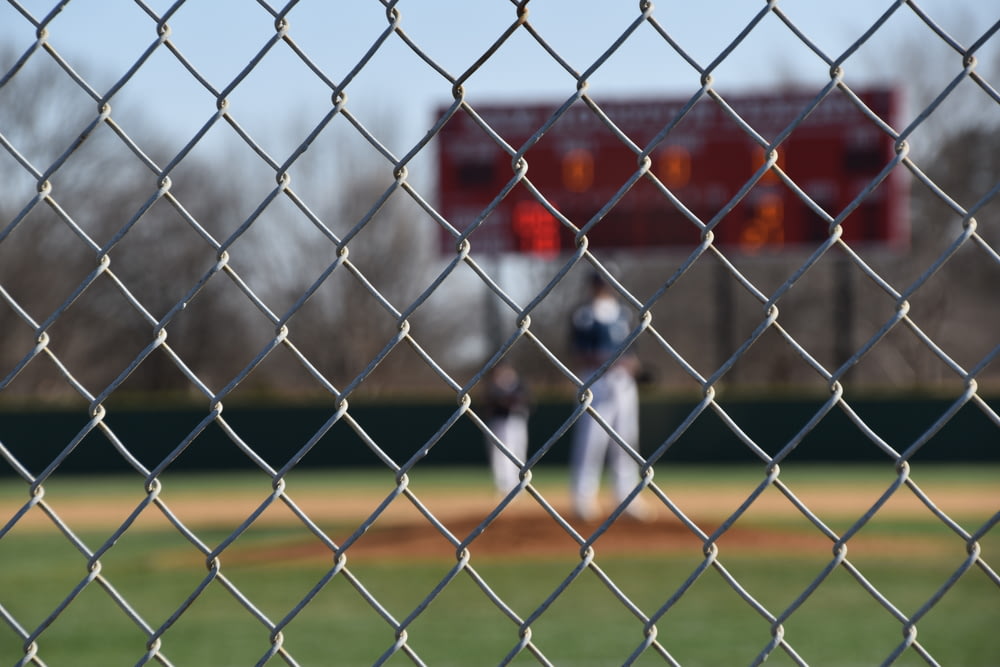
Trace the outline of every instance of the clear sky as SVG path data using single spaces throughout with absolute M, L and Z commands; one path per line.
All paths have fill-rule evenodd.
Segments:
M 385 133 L 387 146 L 398 155 L 405 154 L 432 124 L 434 108 L 451 101 L 451 83 L 421 59 L 396 35 L 392 35 L 347 85 L 348 108 L 365 123 Z M 138 4 L 128 0 L 71 0 L 49 25 L 47 41 L 101 94 L 111 88 L 157 39 L 155 20 Z M 275 34 L 273 17 L 262 4 L 253 0 L 187 0 L 169 20 L 171 42 L 216 90 L 225 90 Z M 256 138 L 287 136 L 290 127 L 313 127 L 331 108 L 329 88 L 284 44 L 278 43 L 228 97 L 231 114 Z M 508 0 L 400 0 L 396 6 L 404 33 L 445 71 L 456 78 L 468 69 L 515 19 L 515 5 Z M 379 0 L 300 1 L 287 13 L 289 37 L 334 83 L 341 84 L 388 27 L 385 8 Z M 126 128 L 133 113 L 157 124 L 166 136 L 190 138 L 215 112 L 215 98 L 162 46 L 117 94 L 112 104 L 117 118 Z M 586 71 L 641 16 L 637 0 L 532 0 L 528 19 L 532 27 L 575 71 Z M 772 13 L 714 71 L 714 86 L 724 93 L 795 82 L 820 88 L 828 79 L 828 66 Z M 594 98 L 670 95 L 688 97 L 698 89 L 700 75 L 646 22 L 588 80 Z M 563 101 L 575 92 L 575 81 L 521 28 L 464 85 L 469 101 Z M 766 4 L 750 0 L 683 2 L 659 0 L 651 16 L 701 67 L 708 67 Z M 906 65 L 913 58 L 900 45 L 934 53 L 957 74 L 962 64 L 906 4 L 844 64 L 848 82 L 862 83 L 913 74 Z M 838 57 L 894 3 L 883 0 L 786 0 L 776 3 L 799 30 L 830 58 Z M 971 44 L 1000 19 L 1000 2 L 981 0 L 921 0 L 917 5 L 961 44 Z M 19 55 L 33 43 L 35 27 L 9 3 L 0 5 L 0 43 Z M 53 0 L 21 0 L 22 7 L 40 22 L 52 9 Z M 163 0 L 146 0 L 150 11 L 163 14 L 173 3 Z M 1000 51 L 1000 32 L 987 43 L 984 54 Z

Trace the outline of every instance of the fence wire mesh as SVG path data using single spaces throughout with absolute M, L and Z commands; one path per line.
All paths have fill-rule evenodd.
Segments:
M 243 664 L 249 650 L 257 664 L 712 664 L 714 643 L 730 647 L 724 662 L 798 664 L 952 664 L 949 641 L 916 632 L 947 612 L 986 634 L 1000 616 L 1000 580 L 988 549 L 1000 516 L 996 485 L 962 505 L 922 485 L 922 458 L 943 430 L 969 411 L 987 424 L 985 447 L 995 459 L 1000 419 L 986 389 L 997 384 L 1000 257 L 996 230 L 1000 112 L 995 53 L 1000 15 L 958 37 L 918 2 L 892 2 L 839 48 L 799 20 L 797 4 L 762 2 L 709 59 L 696 54 L 697 35 L 678 34 L 670 8 L 639 1 L 590 61 L 568 56 L 555 24 L 533 19 L 543 0 L 493 4 L 482 16 L 435 16 L 433 31 L 410 30 L 410 14 L 438 13 L 426 3 L 370 2 L 381 22 L 359 54 L 332 54 L 349 10 L 322 3 L 244 3 L 229 8 L 254 28 L 251 39 L 200 19 L 205 3 L 21 3 L 9 0 L 0 73 L 0 286 L 3 503 L 0 649 L 5 664 L 96 664 L 114 635 L 133 664 Z M 831 205 L 783 159 L 784 146 L 827 100 L 845 101 L 892 150 L 844 205 Z M 633 159 L 612 193 L 583 218 L 567 214 L 532 165 L 532 147 L 582 112 Z M 759 150 L 760 160 L 704 215 L 655 163 L 656 150 L 685 131 L 684 119 L 710 107 Z M 778 128 L 754 126 L 729 69 L 765 30 L 779 30 L 810 75 L 804 100 Z M 449 121 L 470 117 L 493 152 L 503 153 L 509 168 L 483 207 L 456 218 L 441 207 L 432 157 Z M 635 464 L 635 477 L 594 517 L 577 517 L 561 477 L 544 470 L 569 434 L 588 419 L 610 438 L 612 451 Z M 493 368 L 513 359 L 535 384 L 572 404 L 525 454 L 493 427 L 479 395 Z M 783 185 L 823 226 L 820 236 L 785 251 L 757 253 L 721 242 L 732 214 L 765 182 Z M 528 44 L 538 71 L 554 69 L 564 85 L 546 91 L 552 107 L 519 143 L 500 127 L 476 87 L 482 76 Z M 648 388 L 696 397 L 676 424 L 639 442 L 598 400 L 603 384 L 632 353 L 663 366 Z M 632 319 L 613 354 L 584 370 L 572 363 L 563 328 L 569 302 L 592 271 L 611 285 Z M 722 422 L 751 468 L 734 494 L 703 496 L 672 475 L 671 458 L 701 419 Z M 864 494 L 850 469 L 836 468 L 832 501 L 787 473 L 820 423 L 837 417 L 879 459 L 882 473 Z M 653 83 L 669 75 L 684 95 L 675 115 L 640 138 L 624 131 L 597 81 L 621 59 Z M 517 467 L 509 491 L 441 495 L 448 482 L 424 472 L 462 425 L 471 424 L 477 437 Z M 888 583 L 871 569 L 917 558 L 905 540 L 872 547 L 862 538 L 900 505 L 912 506 L 948 548 L 931 582 Z M 622 251 L 592 243 L 640 186 L 681 216 L 689 244 Z M 919 52 L 891 61 L 892 76 L 908 88 L 909 109 L 888 119 L 866 104 L 860 54 L 889 26 L 904 23 Z M 571 242 L 539 255 L 493 253 L 489 231 L 514 191 L 527 192 Z M 381 119 L 353 96 L 380 59 L 391 59 L 394 77 L 376 84 L 388 92 L 419 68 L 442 104 L 411 141 L 396 131 L 420 115 L 399 99 Z M 357 408 L 406 391 L 446 397 L 452 407 L 425 435 L 415 426 L 400 455 Z M 776 505 L 812 540 L 807 575 L 748 580 L 746 553 L 788 564 L 805 557 L 785 542 L 740 542 L 754 515 Z M 753 433 L 727 402 L 728 392 L 778 390 L 820 392 L 805 421 Z M 145 445 L 156 434 L 116 427 L 135 395 L 202 406 L 164 456 Z M 876 653 L 857 657 L 849 644 L 822 651 L 809 639 L 845 620 L 824 612 L 834 591 L 878 609 Z M 894 251 L 850 235 L 866 204 L 887 199 L 893 178 L 909 183 L 910 238 Z M 264 119 L 247 112 L 246 88 L 275 86 L 289 70 L 305 71 L 325 109 L 279 137 L 277 118 L 297 114 L 274 93 Z M 916 387 L 948 396 L 940 413 L 908 415 L 906 436 L 891 438 L 859 401 L 871 391 Z M 70 50 L 74 11 L 92 12 L 133 45 L 132 59 L 101 71 Z M 258 483 L 237 490 L 220 474 L 193 495 L 176 471 L 209 433 L 222 434 L 226 457 Z M 345 476 L 310 477 L 305 470 L 333 435 L 356 446 L 383 475 L 364 492 Z M 320 423 L 278 424 L 262 435 L 229 418 L 224 407 L 254 398 L 262 410 L 296 397 L 322 405 Z M 69 439 L 46 444 L 14 433 L 13 415 L 54 401 L 73 417 Z M 187 135 L 162 120 L 145 124 L 136 82 L 167 67 L 171 75 L 156 84 L 186 110 Z M 591 645 L 592 662 L 564 657 L 567 645 L 586 645 L 599 605 L 626 616 L 611 658 Z M 452 556 L 418 581 L 393 577 L 414 530 Z M 749 628 L 736 637 L 695 602 L 717 581 Z M 462 29 L 485 35 L 473 55 L 455 65 L 435 57 L 440 42 Z M 235 74 L 193 55 L 196 40 L 244 50 Z M 668 533 L 682 545 L 669 559 L 640 541 L 624 556 L 618 548 L 631 521 L 647 541 Z M 545 579 L 532 574 L 530 514 L 548 527 Z M 121 471 L 118 482 L 63 473 L 83 456 Z M 447 601 L 471 585 L 470 602 L 489 622 L 462 640 L 467 614 Z M 514 575 L 503 575 L 486 545 L 507 519 L 516 527 L 503 538 Z M 305 42 L 296 25 L 328 20 L 328 43 Z M 626 572 L 651 559 L 664 573 L 635 588 Z M 946 602 L 971 585 L 986 597 L 957 610 Z M 308 568 L 282 549 L 294 540 L 313 549 Z M 566 21 L 612 21 L 566 5 Z M 940 78 L 912 64 L 926 49 Z M 658 50 L 637 60 L 629 45 L 641 41 Z M 531 71 L 522 71 L 523 99 L 535 96 Z M 992 660 L 1000 660 L 995 637 L 979 636 Z M 44 445 L 54 450 L 39 466 L 30 454 Z M 575 602 L 596 585 L 601 603 Z M 354 631 L 359 617 L 370 617 L 372 630 Z M 103 42 L 87 46 L 100 63 Z M 330 509 L 352 504 L 350 519 Z M 315 578 L 288 579 L 302 567 Z M 239 627 L 236 644 L 219 638 Z M 643 506 L 657 518 L 631 516 Z

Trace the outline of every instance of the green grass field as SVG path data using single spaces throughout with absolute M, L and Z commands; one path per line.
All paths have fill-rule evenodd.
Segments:
M 257 665 L 270 647 L 268 630 L 258 616 L 278 624 L 332 571 L 332 557 L 277 557 L 281 546 L 308 543 L 309 533 L 293 520 L 284 521 L 270 517 L 248 529 L 222 556 L 222 575 L 256 609 L 252 614 L 217 576 L 162 636 L 162 652 L 173 665 Z M 642 624 L 618 598 L 624 596 L 647 616 L 657 615 L 704 560 L 699 548 L 602 553 L 599 541 L 596 565 L 619 589 L 613 593 L 593 569 L 585 569 L 531 625 L 531 640 L 553 665 L 622 665 L 644 641 Z M 396 633 L 382 613 L 402 623 L 456 567 L 455 557 L 421 556 L 401 543 L 396 554 L 348 557 L 348 572 L 382 609 L 376 610 L 342 572 L 328 580 L 284 629 L 284 646 L 299 665 L 371 665 L 393 646 Z M 581 564 L 576 552 L 476 557 L 474 548 L 470 571 L 460 572 L 407 626 L 408 645 L 426 665 L 498 665 L 519 642 L 519 628 L 476 583 L 473 573 L 521 619 L 530 618 Z M 11 618 L 28 634 L 35 632 L 88 575 L 87 558 L 48 521 L 32 518 L 13 527 L 0 541 L 0 604 L 8 621 L 0 621 L 0 664 L 17 664 L 25 655 Z M 836 569 L 783 625 L 785 639 L 807 664 L 837 666 L 882 664 L 903 640 L 902 624 L 842 567 Z M 902 615 L 912 615 L 935 595 L 967 558 L 963 542 L 928 511 L 911 517 L 902 511 L 861 531 L 874 547 L 853 549 L 848 558 Z M 680 665 L 750 665 L 771 640 L 771 626 L 715 568 L 708 568 L 656 622 L 657 640 Z M 164 520 L 139 521 L 100 558 L 102 578 L 129 602 L 131 612 L 155 629 L 166 622 L 210 574 L 196 547 Z M 146 651 L 147 635 L 95 580 L 44 629 L 37 642 L 39 659 L 48 666 L 137 665 Z M 1000 666 L 1000 585 L 975 565 L 959 578 L 918 624 L 918 641 L 940 665 L 968 667 Z M 831 549 L 729 548 L 722 541 L 719 562 L 749 596 L 775 616 L 784 613 L 832 560 Z M 270 490 L 258 475 L 164 476 L 163 498 L 181 508 L 188 497 L 201 499 L 202 509 L 184 517 L 202 542 L 212 549 L 230 536 L 234 520 L 213 518 L 213 507 L 234 502 L 245 517 Z M 107 527 L 93 517 L 74 533 L 89 550 L 98 549 L 142 498 L 141 479 L 53 479 L 45 498 L 74 527 L 73 509 L 97 498 L 107 502 Z M 999 510 L 996 466 L 924 469 L 914 478 L 967 531 L 985 524 Z M 387 473 L 303 473 L 289 476 L 290 495 L 309 501 L 310 493 L 368 495 L 376 504 L 393 482 Z M 885 470 L 866 468 L 787 471 L 801 497 L 809 499 L 850 482 L 852 494 L 867 496 L 886 486 Z M 685 488 L 738 498 L 761 474 L 744 469 L 689 468 L 656 478 L 683 498 Z M 484 471 L 429 471 L 413 476 L 410 487 L 433 503 L 489 495 Z M 810 527 L 790 516 L 761 514 L 751 520 L 769 534 L 806 532 Z M 26 497 L 23 485 L 10 479 L 0 482 L 0 504 L 6 521 Z M 334 515 L 317 521 L 328 534 L 349 534 L 359 521 Z M 996 572 L 1000 539 L 995 528 L 980 541 L 983 558 Z M 981 508 L 952 505 L 944 491 L 957 486 L 983 500 Z M 566 483 L 563 471 L 540 472 L 535 482 L 544 493 Z M 637 665 L 670 664 L 651 647 L 636 658 Z M 910 648 L 893 664 L 924 665 L 926 661 Z M 779 648 L 768 657 L 768 664 L 789 665 L 795 662 Z M 541 664 L 525 649 L 511 664 Z M 400 651 L 384 664 L 415 664 Z M 832 511 L 831 525 L 842 520 Z M 278 656 L 267 664 L 285 664 Z

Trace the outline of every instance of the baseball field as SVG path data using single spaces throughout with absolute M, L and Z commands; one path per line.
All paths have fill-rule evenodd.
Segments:
M 867 521 L 860 520 L 897 482 L 891 465 L 783 467 L 779 480 L 794 502 L 773 483 L 754 495 L 765 479 L 762 468 L 689 466 L 658 470 L 654 481 L 669 500 L 650 521 L 577 522 L 566 514 L 566 474 L 562 468 L 536 470 L 532 482 L 538 498 L 523 493 L 484 528 L 484 521 L 499 502 L 484 468 L 415 469 L 402 492 L 390 470 L 294 471 L 285 480 L 284 497 L 277 497 L 267 476 L 257 473 L 163 475 L 153 503 L 140 477 L 54 477 L 31 509 L 26 485 L 11 477 L 0 482 L 0 616 L 0 664 L 20 664 L 37 649 L 37 664 L 80 666 L 150 664 L 448 665 L 541 664 L 568 665 L 752 665 L 768 652 L 767 664 L 1000 666 L 1000 556 L 1000 466 L 913 466 L 909 477 L 918 490 L 901 485 Z M 831 535 L 851 534 L 843 561 L 836 559 Z M 146 652 L 152 635 L 159 639 L 160 658 Z M 907 621 L 916 621 L 916 635 L 907 640 Z M 271 640 L 275 625 L 282 630 L 277 645 Z M 275 645 L 288 653 L 267 658 Z M 983 533 L 974 543 L 962 535 Z M 36 640 L 25 652 L 25 635 Z

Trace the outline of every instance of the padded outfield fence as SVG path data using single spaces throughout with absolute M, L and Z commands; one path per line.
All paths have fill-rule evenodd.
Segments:
M 191 612 L 221 596 L 255 627 L 256 664 L 338 664 L 338 646 L 309 647 L 295 631 L 334 590 L 376 618 L 372 664 L 435 664 L 421 633 L 451 592 L 469 583 L 491 611 L 502 651 L 454 657 L 456 664 L 560 664 L 560 645 L 584 640 L 571 632 L 546 636 L 555 608 L 591 581 L 631 620 L 617 664 L 687 664 L 699 650 L 679 647 L 678 614 L 711 580 L 723 582 L 731 606 L 753 615 L 758 629 L 732 650 L 744 664 L 826 664 L 796 625 L 816 598 L 833 589 L 858 591 L 892 630 L 872 662 L 949 665 L 947 643 L 924 642 L 919 632 L 971 580 L 986 603 L 957 612 L 966 626 L 1000 618 L 1000 577 L 996 570 L 996 494 L 957 509 L 922 483 L 923 460 L 960 412 L 991 424 L 986 449 L 1000 442 L 997 396 L 1000 151 L 1000 14 L 951 35 L 952 20 L 912 2 L 887 2 L 841 46 L 780 1 L 760 3 L 708 59 L 696 54 L 698 35 L 679 34 L 669 7 L 643 1 L 583 9 L 541 1 L 505 2 L 409 28 L 411 16 L 433 11 L 433 2 L 245 2 L 228 9 L 255 30 L 251 48 L 225 24 L 206 25 L 205 3 L 8 3 L 0 71 L 0 405 L 7 414 L 52 406 L 79 415 L 79 428 L 44 465 L 25 465 L 39 444 L 0 421 L 0 568 L 21 582 L 0 590 L 0 663 L 44 665 L 66 648 L 62 628 L 98 597 L 74 664 L 94 664 L 109 616 L 131 627 L 133 664 L 173 664 Z M 595 419 L 642 470 L 630 497 L 590 522 L 575 519 L 559 484 L 540 481 L 551 453 L 581 419 Z M 950 549 L 932 583 L 902 603 L 850 550 L 899 503 L 909 503 Z M 832 414 L 881 462 L 881 490 L 861 506 L 816 503 L 792 471 L 816 428 Z M 707 417 L 725 423 L 752 473 L 722 513 L 711 520 L 668 483 L 673 458 Z M 573 401 L 522 461 L 489 429 L 479 397 L 488 371 L 504 358 L 520 366 L 536 388 Z M 743 578 L 742 556 L 772 558 L 776 543 L 729 555 L 747 521 L 774 500 L 824 546 L 817 566 L 776 603 L 770 586 Z M 592 387 L 629 350 L 647 362 L 649 395 L 684 394 L 686 414 L 641 446 L 615 432 L 593 406 Z M 586 376 L 571 363 L 564 335 L 566 305 L 593 271 L 610 283 L 636 319 L 617 356 Z M 403 508 L 454 557 L 408 604 L 387 598 L 364 545 Z M 440 489 L 416 481 L 435 463 L 435 446 L 472 423 L 477 447 L 498 448 L 520 468 L 519 486 L 484 503 L 438 497 Z M 258 578 L 282 586 L 278 564 L 247 578 L 227 559 L 277 511 L 323 556 L 319 579 L 281 604 L 262 601 Z M 678 529 L 689 541 L 678 582 L 650 599 L 622 581 L 616 540 L 636 497 L 659 513 L 643 529 L 649 539 Z M 529 603 L 492 579 L 486 539 L 532 512 L 566 544 L 567 566 L 544 584 L 533 582 L 529 557 L 515 579 L 535 592 Z M 296 478 L 318 449 L 328 462 L 345 440 L 385 476 L 369 506 L 335 523 L 311 502 L 317 488 Z M 260 485 L 238 493 L 221 485 L 193 511 L 172 475 L 208 431 L 225 436 L 235 468 L 251 469 Z M 109 456 L 133 489 L 109 528 L 97 529 L 62 489 L 72 460 Z M 352 400 L 371 406 L 403 395 L 452 403 L 446 419 L 391 450 L 352 411 Z M 151 587 L 170 568 L 190 577 L 169 608 L 154 607 L 130 584 L 134 567 L 115 558 L 121 542 L 140 552 L 151 521 L 183 544 L 184 557 L 141 573 Z M 226 418 L 225 405 L 283 406 L 300 399 L 326 408 L 308 436 L 265 447 Z M 115 417 L 137 402 L 204 406 L 166 456 L 115 430 Z M 794 426 L 750 433 L 727 409 L 726 397 L 788 392 L 816 397 L 815 410 Z M 755 91 L 728 69 L 755 49 L 759 34 L 782 36 L 802 78 Z M 908 415 L 912 437 L 890 438 L 855 406 L 873 392 L 934 394 L 940 412 Z M 326 107 L 313 117 L 272 93 L 269 121 L 246 110 L 245 88 L 280 88 L 285 67 L 303 71 Z M 481 78 L 530 45 L 533 63 L 565 82 L 539 97 L 532 67 L 514 77 L 526 91 L 501 103 L 478 89 Z M 720 166 L 752 154 L 733 185 L 694 190 L 708 116 L 734 142 L 712 158 Z M 106 44 L 94 40 L 89 60 L 70 48 L 75 12 L 93 12 L 134 50 L 128 63 L 101 59 Z M 651 82 L 634 94 L 664 115 L 639 127 L 601 77 L 623 61 Z M 136 81 L 167 64 L 171 78 L 156 81 L 186 112 L 187 134 L 162 118 L 147 122 Z M 72 551 L 75 573 L 58 595 L 42 594 L 29 565 L 51 551 Z M 616 156 L 612 191 L 580 209 L 603 165 L 568 125 L 597 131 Z M 853 118 L 853 152 L 832 158 L 821 141 L 797 143 L 826 118 Z M 613 27 L 586 61 L 564 36 L 560 14 Z M 420 111 L 390 96 L 414 67 L 430 80 L 440 106 Z M 445 137 L 459 121 L 470 135 L 449 157 L 501 156 L 504 172 L 480 164 L 450 173 Z M 870 44 L 901 23 L 906 26 L 898 57 L 878 59 L 886 78 L 873 83 Z M 243 49 L 242 67 L 223 75 L 195 44 L 209 39 Z M 466 22 L 485 38 L 464 61 L 434 55 Z M 649 205 L 653 242 L 625 243 L 624 215 Z M 811 168 L 833 159 L 854 175 L 842 197 Z M 255 499 L 248 512 L 206 524 L 228 493 Z M 554 136 L 568 142 L 559 193 L 545 155 Z M 335 38 L 345 30 L 363 34 L 366 48 L 343 58 Z M 330 22 L 329 42 L 308 40 L 299 26 Z M 883 548 L 887 563 L 918 558 L 890 539 Z M 848 497 L 856 486 L 850 468 L 837 467 L 835 483 Z M 365 88 L 365 79 L 388 57 L 393 77 Z M 478 188 L 490 194 L 479 205 L 447 199 Z M 706 14 L 699 29 L 716 37 L 726 23 Z M 337 620 L 320 618 L 313 634 L 337 633 Z M 467 503 L 473 522 L 455 521 L 452 505 Z M 284 114 L 298 124 L 277 133 Z

